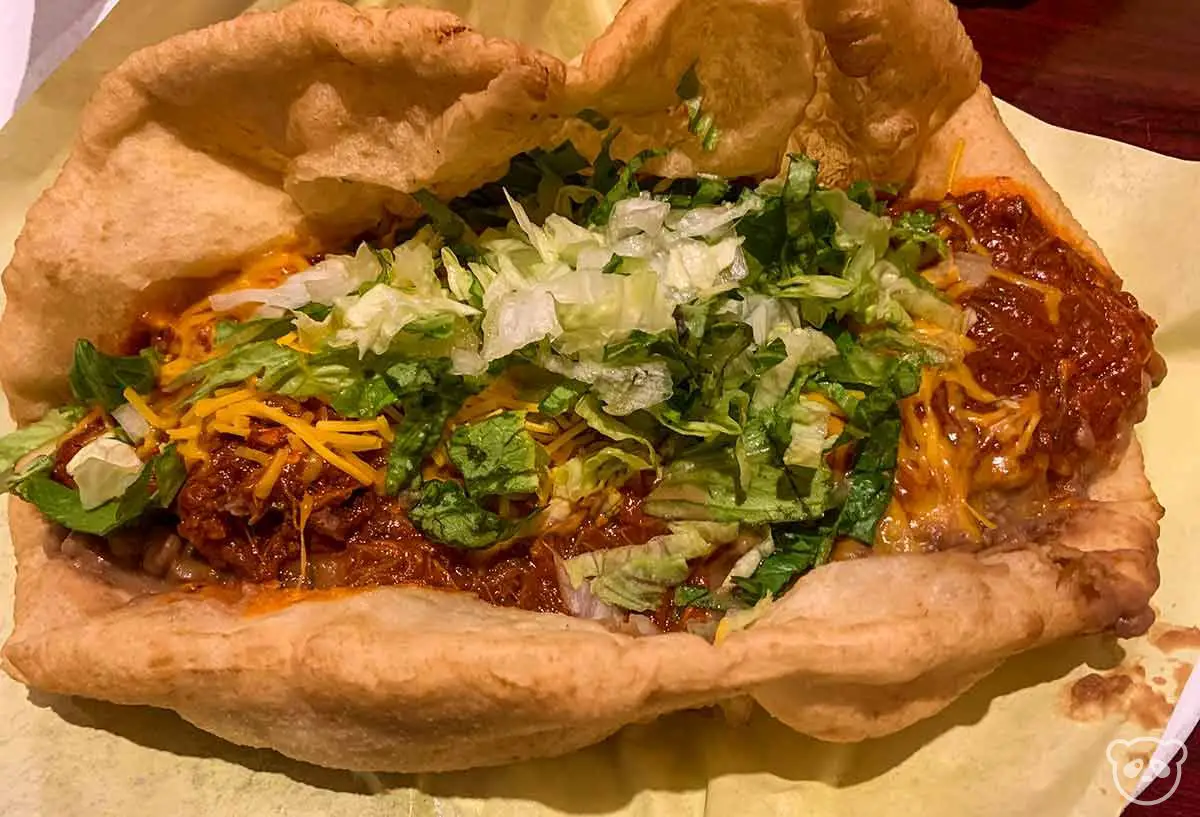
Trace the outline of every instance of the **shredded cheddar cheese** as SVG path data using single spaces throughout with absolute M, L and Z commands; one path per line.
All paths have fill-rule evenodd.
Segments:
M 131 387 L 127 387 L 123 392 L 125 399 L 142 418 L 152 427 L 160 429 L 167 429 L 174 425 L 175 421 L 168 416 L 161 416 L 150 408 L 146 400 Z
M 959 138 L 956 142 L 950 161 L 946 179 L 944 195 L 948 195 L 953 189 L 959 165 L 961 161 L 965 148 L 965 140 Z
M 287 449 L 281 448 L 276 451 L 253 490 L 253 494 L 257 499 L 264 500 L 270 495 L 282 471 L 287 459 Z
M 314 505 L 314 497 L 306 492 L 301 499 L 297 524 L 299 536 L 300 556 L 300 573 L 302 584 L 307 578 L 307 555 L 305 535 L 306 527 Z
M 272 461 L 272 456 L 264 452 L 244 446 L 238 446 L 234 448 L 234 453 L 239 457 L 250 460 L 262 465 L 269 465 Z
M 544 447 L 547 453 L 556 459 L 555 455 L 561 449 L 568 448 L 568 444 L 582 433 L 587 431 L 589 427 L 585 421 L 581 419 L 574 424 L 570 426 L 548 443 Z M 565 456 L 563 459 L 570 458 Z
M 990 253 L 978 240 L 972 227 L 967 221 L 956 204 L 952 202 L 943 202 L 941 209 L 942 213 L 952 222 L 962 230 L 972 251 L 990 258 Z
M 1059 308 L 1064 294 L 1057 288 L 1023 275 L 1016 274 L 1000 269 L 992 269 L 991 275 L 1002 280 L 1034 291 L 1041 295 L 1048 316 L 1051 323 L 1057 325 L 1059 321 Z

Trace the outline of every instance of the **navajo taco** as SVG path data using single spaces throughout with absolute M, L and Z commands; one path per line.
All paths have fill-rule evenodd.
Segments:
M 9 300 L 0 328 L 0 373 L 20 429 L 0 440 L 19 573 L 15 630 L 3 653 L 9 672 L 36 689 L 166 707 L 227 739 L 346 769 L 421 771 L 461 768 L 571 751 L 644 717 L 748 695 L 795 730 L 837 741 L 887 734 L 937 712 L 1011 654 L 1082 633 L 1140 634 L 1151 624 L 1158 516 L 1133 431 L 1163 370 L 1149 318 L 1003 128 L 951 6 L 941 3 L 631 1 L 576 65 L 473 32 L 451 15 L 421 10 L 360 11 L 315 1 L 193 32 L 136 54 L 101 84 L 64 172 L 32 209 L 4 281 Z

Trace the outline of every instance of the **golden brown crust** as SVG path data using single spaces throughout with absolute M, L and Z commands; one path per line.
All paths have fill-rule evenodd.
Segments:
M 774 174 L 788 151 L 802 150 L 821 162 L 821 182 L 843 186 L 858 178 L 899 181 L 908 177 L 926 139 L 978 85 L 980 62 L 949 4 L 941 0 L 897 3 L 893 0 L 631 0 L 623 6 L 611 26 L 585 50 L 579 67 L 571 69 L 568 92 L 576 108 L 595 107 L 623 129 L 615 147 L 626 155 L 647 148 L 673 147 L 669 157 L 654 169 L 664 175 L 687 176 L 703 171 L 729 176 Z M 714 152 L 705 152 L 686 132 L 686 118 L 665 114 L 678 106 L 676 87 L 680 76 L 699 58 L 696 68 L 704 93 L 703 110 L 712 114 L 722 133 Z M 579 145 L 595 149 L 600 135 L 579 123 L 568 123 L 563 133 Z
M 944 553 L 873 558 L 827 565 L 806 576 L 757 623 L 714 646 L 686 633 L 635 639 L 577 619 L 496 608 L 467 596 L 406 588 L 385 588 L 281 606 L 194 593 L 135 597 L 48 555 L 62 534 L 30 507 L 14 500 L 10 516 L 18 563 L 15 630 L 3 653 L 10 673 L 31 686 L 49 691 L 167 707 L 215 734 L 317 763 L 358 769 L 419 771 L 459 768 L 563 752 L 598 740 L 629 722 L 746 693 L 795 729 L 837 741 L 886 734 L 939 710 L 1010 654 L 1078 633 L 1144 626 L 1157 579 L 1155 545 L 1159 513 L 1134 442 L 1116 469 L 1091 486 L 1090 501 L 1024 546 L 976 554 Z M 102 337 L 152 283 L 209 275 L 324 212 L 315 188 L 352 166 L 367 174 L 377 161 L 404 163 L 395 140 L 415 124 L 394 111 L 380 122 L 344 103 L 369 76 L 358 68 L 377 59 L 436 74 L 454 93 L 437 99 L 473 124 L 489 120 L 509 97 L 553 107 L 561 68 L 539 55 L 462 32 L 443 15 L 407 12 L 361 18 L 337 5 L 307 4 L 276 17 L 249 17 L 143 52 L 108 79 L 87 113 L 83 136 L 63 175 L 33 210 L 5 281 L 11 300 L 0 329 L 4 382 L 19 418 L 60 397 L 70 344 L 79 333 Z M 898 158 L 881 156 L 885 143 L 799 124 L 791 139 L 845 157 L 842 168 L 898 166 L 916 193 L 941 191 L 960 137 L 966 139 L 957 178 L 1018 177 L 1065 234 L 1081 242 L 1083 233 L 1002 127 L 985 88 L 955 109 L 977 83 L 975 57 L 946 64 L 931 45 L 963 42 L 947 5 L 930 3 L 934 30 L 894 67 L 872 39 L 813 72 L 846 69 L 841 79 L 824 76 L 839 121 L 878 137 L 871 123 L 896 121 L 884 102 L 858 110 L 832 89 L 857 77 L 865 98 L 905 99 L 886 90 L 913 75 L 967 77 L 965 90 L 907 105 L 917 129 L 899 128 Z M 239 148 L 234 130 L 203 130 L 218 160 L 184 137 L 215 92 L 237 97 L 237 81 L 269 69 L 309 77 L 257 112 L 232 106 L 254 136 Z M 835 3 L 807 29 L 815 54 L 835 53 L 906 3 Z M 428 155 L 424 178 L 361 177 L 350 183 L 374 205 L 404 207 L 402 193 L 443 180 L 448 191 L 496 170 L 492 159 L 464 162 L 448 177 Z M 625 75 L 604 59 L 603 41 L 582 63 L 598 95 Z M 611 32 L 664 24 L 681 4 L 665 2 L 666 18 L 650 18 L 647 3 L 632 2 Z M 469 148 L 453 117 L 420 122 L 426 142 Z M 744 5 L 769 20 L 792 19 L 802 4 L 762 0 Z M 537 123 L 498 141 L 497 154 L 545 136 Z M 177 232 L 141 238 L 161 217 L 144 215 L 152 196 Z M 336 93 L 326 81 L 327 58 L 350 74 Z M 571 79 L 562 104 L 577 105 L 586 77 Z M 746 149 L 756 165 L 779 156 L 767 147 Z M 732 137 L 754 143 L 757 124 Z M 654 29 L 642 32 L 651 46 L 662 47 Z M 948 119 L 922 149 L 922 135 Z M 242 198 L 230 216 L 230 191 Z

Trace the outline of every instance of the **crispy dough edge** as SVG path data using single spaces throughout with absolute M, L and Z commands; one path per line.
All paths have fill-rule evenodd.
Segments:
M 241 744 L 270 747 L 303 761 L 362 770 L 440 771 L 561 753 L 600 740 L 626 723 L 747 692 L 793 729 L 843 741 L 888 733 L 939 710 L 1007 656 L 1073 634 L 1145 625 L 1148 601 L 1157 585 L 1155 558 L 1159 508 L 1145 478 L 1139 448 L 1133 442 L 1118 468 L 1092 486 L 1094 504 L 1077 514 L 1048 542 L 1005 552 L 888 557 L 827 565 L 807 576 L 758 623 L 714 646 L 685 633 L 638 639 L 611 633 L 588 621 L 495 608 L 467 596 L 406 588 L 386 588 L 298 603 L 263 613 L 251 598 L 236 604 L 204 595 L 131 596 L 44 554 L 61 534 L 30 507 L 13 500 L 11 519 L 18 569 L 15 629 L 4 651 L 6 669 L 25 684 L 52 692 L 172 708 L 204 729 Z M 967 189 L 970 177 L 1010 176 L 1025 186 L 1065 234 L 1082 243 L 1084 234 L 1004 129 L 983 87 L 940 130 L 923 154 L 913 191 L 944 176 L 958 139 L 968 137 L 955 189 Z

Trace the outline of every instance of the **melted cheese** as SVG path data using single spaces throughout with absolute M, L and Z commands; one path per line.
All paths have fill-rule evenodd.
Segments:
M 207 296 L 178 314 L 154 313 L 146 316 L 145 321 L 152 329 L 170 329 L 171 342 L 168 356 L 172 358 L 159 369 L 159 383 L 164 384 L 172 382 L 192 367 L 212 357 L 214 351 L 213 334 L 215 325 L 219 320 L 231 318 L 246 319 L 251 318 L 258 307 L 249 304 L 227 312 L 218 312 L 212 309 Z M 276 287 L 289 275 L 306 269 L 310 266 L 306 257 L 298 251 L 271 251 L 246 265 L 238 274 L 214 290 L 212 294 L 227 293 L 243 289 Z
M 305 537 L 306 527 L 314 506 L 314 499 L 311 494 L 305 493 L 301 500 L 299 508 L 299 517 L 297 522 L 300 550 L 300 574 L 302 582 L 307 578 L 307 553 Z
M 998 269 L 993 269 L 990 274 L 994 277 L 1012 284 L 1033 290 L 1041 295 L 1048 317 L 1052 324 L 1057 325 L 1059 321 L 1059 310 L 1063 294 L 1058 288 L 1025 276 Z
M 234 448 L 234 453 L 239 457 L 250 460 L 262 465 L 269 465 L 272 461 L 272 456 L 264 452 L 244 446 L 238 446 Z
M 585 420 L 581 419 L 565 429 L 552 440 L 544 445 L 545 450 L 556 463 L 570 459 L 569 452 L 574 449 L 572 442 L 589 429 Z

